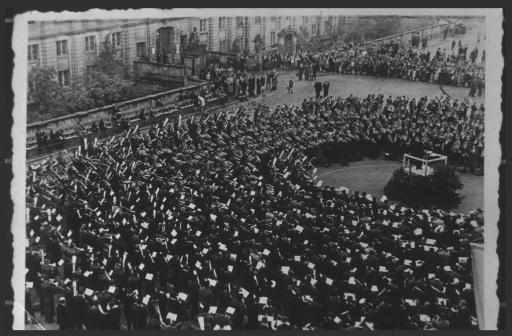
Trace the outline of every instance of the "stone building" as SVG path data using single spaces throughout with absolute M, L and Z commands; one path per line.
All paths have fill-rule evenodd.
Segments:
M 181 54 L 192 43 L 201 45 L 208 51 L 230 53 L 244 52 L 249 55 L 280 48 L 285 52 L 293 54 L 296 50 L 299 37 L 302 43 L 314 37 L 320 37 L 334 34 L 341 35 L 375 24 L 375 17 L 353 17 L 321 15 L 319 16 L 248 16 L 190 17 L 152 19 L 59 21 L 35 22 L 29 23 L 28 53 L 29 68 L 38 65 L 46 68 L 51 67 L 56 68 L 57 78 L 62 86 L 71 85 L 78 80 L 90 69 L 94 68 L 105 41 L 117 50 L 117 55 L 128 70 L 133 70 L 135 61 L 142 60 L 146 62 L 183 64 Z
M 208 50 L 215 51 L 229 52 L 244 51 L 248 53 L 257 53 L 263 48 L 268 49 L 280 45 L 285 46 L 292 43 L 292 37 L 300 34 L 309 37 L 325 35 L 337 32 L 339 17 L 335 16 L 239 16 L 235 17 L 216 17 L 200 18 L 201 22 L 204 22 L 200 31 L 201 41 L 207 45 Z M 294 52 L 294 48 L 290 47 L 285 51 Z
M 90 69 L 94 67 L 105 42 L 107 42 L 117 50 L 117 55 L 128 69 L 132 69 L 134 61 L 141 60 L 179 62 L 179 53 L 188 45 L 190 36 L 199 26 L 199 18 L 169 18 L 166 19 L 104 20 L 33 22 L 29 23 L 28 54 L 28 67 L 38 66 L 46 68 L 55 67 L 59 83 L 63 86 L 70 85 Z

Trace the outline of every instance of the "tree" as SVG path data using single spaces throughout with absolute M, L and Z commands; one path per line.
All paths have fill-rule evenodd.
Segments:
M 65 100 L 63 95 L 62 88 L 55 79 L 56 75 L 56 70 L 53 68 L 43 68 L 38 66 L 31 69 L 28 75 L 28 80 L 32 87 L 28 94 L 28 101 L 29 103 L 27 113 L 28 122 L 29 122 L 50 118 L 66 114 L 66 107 Z
M 134 83 L 124 78 L 126 74 L 121 60 L 117 57 L 117 50 L 106 40 L 98 58 L 95 69 L 88 72 L 85 76 L 85 88 L 86 96 L 93 101 L 96 106 L 107 105 L 128 98 L 126 95 L 127 91 Z
M 96 64 L 97 70 L 102 73 L 112 75 L 122 75 L 124 71 L 122 61 L 118 57 L 118 52 L 115 48 L 109 41 L 105 41 L 103 45 L 103 49 L 98 56 L 98 60 Z
M 89 97 L 86 88 L 85 89 L 84 84 L 81 80 L 80 82 L 75 83 L 73 87 L 69 87 L 63 88 L 62 93 L 67 113 L 82 111 L 90 109 L 95 107 L 95 101 Z
M 443 166 L 435 169 L 433 174 L 426 177 L 409 174 L 400 168 L 394 172 L 393 176 L 384 189 L 385 194 L 392 200 L 399 201 L 413 207 L 427 207 L 434 206 L 443 209 L 450 209 L 455 208 L 461 203 L 461 196 L 456 192 L 463 187 L 459 176 L 453 167 L 447 166 Z
M 127 90 L 133 85 L 133 82 L 123 79 L 121 75 L 117 74 L 110 74 L 95 70 L 91 70 L 86 76 L 85 82 L 86 86 L 87 97 L 92 99 L 97 106 L 107 105 L 127 98 L 126 95 Z

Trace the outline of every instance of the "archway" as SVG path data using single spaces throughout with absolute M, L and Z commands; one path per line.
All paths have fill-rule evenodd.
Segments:
M 255 47 L 255 52 L 258 53 L 262 51 L 265 47 L 263 37 L 259 34 L 257 35 L 256 36 L 254 41 Z
M 297 39 L 297 34 L 296 30 L 290 27 L 286 28 L 288 29 L 283 29 L 282 31 L 278 33 L 278 42 L 284 52 L 288 54 L 293 55 L 296 53 Z
M 295 52 L 294 48 L 293 47 L 293 35 L 291 34 L 287 34 L 284 38 L 284 52 L 288 54 L 294 54 Z
M 168 26 L 166 27 L 162 27 L 157 30 L 156 39 L 156 43 L 157 61 L 161 63 L 172 63 L 172 55 L 176 52 L 175 47 L 175 43 L 174 28 Z
M 243 50 L 244 46 L 244 37 L 238 37 L 233 40 L 233 42 L 231 52 L 234 53 L 239 53 Z

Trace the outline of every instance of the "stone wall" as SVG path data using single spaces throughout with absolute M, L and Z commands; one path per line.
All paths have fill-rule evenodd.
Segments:
M 161 82 L 170 82 L 179 84 L 186 85 L 186 67 L 183 65 L 165 64 L 153 63 L 155 62 L 134 61 L 134 73 L 138 79 Z
M 73 131 L 79 121 L 88 129 L 93 122 L 98 122 L 99 120 L 110 121 L 115 111 L 119 111 L 123 116 L 130 115 L 143 109 L 147 111 L 158 101 L 163 105 L 171 104 L 178 101 L 179 96 L 189 92 L 199 93 L 203 89 L 210 89 L 213 85 L 209 83 L 203 83 L 189 86 L 169 91 L 151 95 L 123 102 L 86 111 L 75 113 L 69 115 L 34 123 L 27 125 L 27 146 L 34 142 L 36 134 L 38 130 L 47 131 L 51 130 L 56 131 L 62 130 L 65 133 Z

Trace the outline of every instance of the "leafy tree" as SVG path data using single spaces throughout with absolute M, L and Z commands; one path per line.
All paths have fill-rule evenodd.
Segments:
M 103 45 L 103 48 L 98 56 L 98 60 L 96 64 L 97 70 L 102 73 L 112 75 L 121 75 L 124 71 L 122 61 L 118 57 L 118 50 L 110 42 L 106 41 Z
M 28 80 L 32 85 L 32 90 L 29 91 L 28 96 L 28 100 L 29 104 L 28 109 L 28 122 L 31 122 L 42 119 L 48 119 L 65 113 L 66 109 L 62 88 L 55 80 L 56 74 L 56 70 L 53 68 L 43 68 L 38 66 L 31 69 L 28 75 Z
M 146 88 L 142 90 L 132 81 L 127 79 L 128 75 L 125 71 L 122 61 L 118 58 L 118 50 L 107 41 L 106 41 L 99 55 L 95 68 L 87 73 L 82 80 L 75 79 L 71 87 L 61 87 L 56 79 L 56 70 L 52 68 L 33 67 L 28 75 L 29 82 L 33 85 L 28 95 L 27 118 L 29 123 L 41 120 L 49 119 L 72 113 L 110 104 L 121 101 L 135 98 L 146 94 L 163 91 L 163 87 Z
M 102 71 L 93 70 L 88 74 L 86 76 L 85 85 L 86 87 L 87 97 L 93 100 L 96 106 L 107 105 L 127 98 L 126 96 L 126 92 L 133 84 L 133 82 L 123 79 L 120 74 L 113 74 L 101 72 Z
M 74 84 L 73 87 L 69 87 L 63 88 L 62 93 L 67 112 L 67 113 L 87 110 L 95 107 L 94 100 L 88 97 L 87 91 L 84 85 L 83 80 Z
M 130 98 L 126 96 L 128 90 L 134 83 L 124 78 L 126 75 L 122 62 L 118 57 L 118 51 L 107 41 L 103 44 L 103 48 L 99 55 L 95 68 L 85 75 L 85 80 L 84 84 L 87 97 L 93 101 L 96 106 L 107 105 L 122 100 Z
M 399 30 L 400 26 L 400 18 L 397 16 L 387 16 L 383 17 L 377 17 L 375 23 L 369 33 L 373 39 L 396 34 Z
M 456 192 L 463 187 L 459 176 L 453 167 L 447 166 L 437 167 L 432 175 L 426 177 L 409 174 L 400 168 L 394 172 L 393 176 L 384 189 L 385 194 L 391 199 L 402 202 L 413 207 L 428 207 L 433 206 L 444 209 L 450 209 L 455 208 L 461 203 L 461 196 Z

